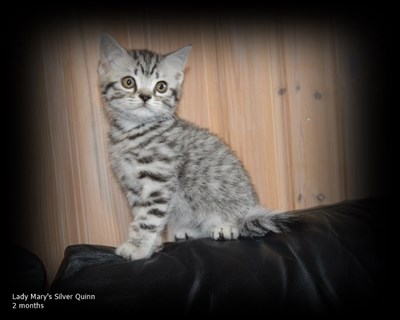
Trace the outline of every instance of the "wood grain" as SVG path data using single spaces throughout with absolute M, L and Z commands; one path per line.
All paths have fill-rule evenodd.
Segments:
M 344 199 L 365 196 L 370 193 L 355 151 L 362 140 L 362 130 L 353 128 L 360 111 L 357 101 L 361 94 L 354 96 L 352 90 L 351 56 L 357 49 L 334 24 L 326 22 L 317 26 L 296 22 L 258 22 L 239 24 L 235 20 L 213 19 L 179 23 L 171 20 L 155 21 L 148 17 L 137 19 L 110 19 L 102 17 L 88 21 L 77 18 L 54 28 L 41 28 L 30 55 L 31 63 L 30 82 L 35 88 L 29 98 L 35 111 L 35 126 L 31 133 L 32 146 L 35 152 L 31 207 L 32 212 L 20 227 L 27 231 L 20 243 L 43 258 L 51 282 L 63 255 L 64 248 L 70 244 L 86 243 L 116 246 L 126 238 L 130 215 L 126 202 L 109 168 L 107 149 L 107 137 L 108 125 L 105 119 L 97 85 L 98 42 L 101 32 L 105 31 L 113 35 L 122 45 L 132 48 L 147 48 L 164 54 L 191 43 L 193 48 L 187 67 L 183 96 L 179 109 L 180 116 L 209 129 L 231 145 L 250 173 L 263 205 L 286 210 L 337 202 Z

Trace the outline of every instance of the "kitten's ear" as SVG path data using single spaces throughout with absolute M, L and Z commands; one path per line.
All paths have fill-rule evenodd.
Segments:
M 118 44 L 116 40 L 110 35 L 106 33 L 102 33 L 100 40 L 100 63 L 97 71 L 101 74 L 111 69 L 112 64 L 117 60 L 127 55 L 126 50 Z
M 174 52 L 168 54 L 164 56 L 164 60 L 167 64 L 181 72 L 183 71 L 189 54 L 192 48 L 192 45 L 188 45 Z

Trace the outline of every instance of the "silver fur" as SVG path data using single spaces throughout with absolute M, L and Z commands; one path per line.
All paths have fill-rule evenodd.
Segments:
M 225 240 L 236 239 L 240 236 L 247 237 L 263 236 L 268 232 L 281 232 L 285 215 L 269 211 L 259 206 L 257 195 L 243 166 L 231 149 L 216 136 L 176 116 L 176 109 L 180 96 L 185 64 L 191 49 L 190 45 L 168 55 L 161 55 L 145 50 L 125 50 L 110 35 L 104 34 L 101 39 L 101 58 L 98 70 L 101 89 L 107 115 L 110 122 L 110 157 L 114 172 L 126 196 L 134 217 L 130 227 L 129 239 L 115 251 L 124 258 L 133 260 L 148 257 L 162 245 L 162 234 L 168 224 L 168 231 L 178 239 L 211 237 L 217 240 Z M 123 87 L 121 79 L 131 75 L 137 85 L 130 89 Z M 165 81 L 169 88 L 163 93 L 155 90 L 158 81 Z

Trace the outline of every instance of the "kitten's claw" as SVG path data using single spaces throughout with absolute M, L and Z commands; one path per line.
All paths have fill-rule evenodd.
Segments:
M 178 230 L 180 231 L 175 232 L 174 236 L 176 240 L 187 240 L 189 237 L 187 233 L 183 230 Z
M 238 238 L 239 236 L 239 230 L 237 227 L 227 226 L 219 226 L 212 229 L 211 236 L 214 240 L 234 240 Z
M 176 240 L 187 240 L 191 238 L 197 238 L 197 234 L 194 230 L 188 229 L 180 229 L 175 232 L 174 236 Z
M 144 248 L 139 248 L 129 242 L 125 242 L 116 249 L 115 253 L 125 259 L 130 260 L 136 260 L 150 257 L 151 253 L 150 249 Z

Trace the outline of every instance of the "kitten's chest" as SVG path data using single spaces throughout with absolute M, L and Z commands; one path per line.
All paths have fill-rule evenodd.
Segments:
M 159 180 L 164 180 L 174 175 L 176 164 L 178 158 L 175 150 L 168 145 L 168 141 L 160 135 L 150 144 L 146 145 L 142 145 L 135 143 L 129 139 L 120 143 L 110 145 L 110 153 L 111 165 L 118 180 L 123 184 L 127 183 L 128 184 L 143 185 L 147 180 L 142 178 L 146 176 L 159 177 Z

